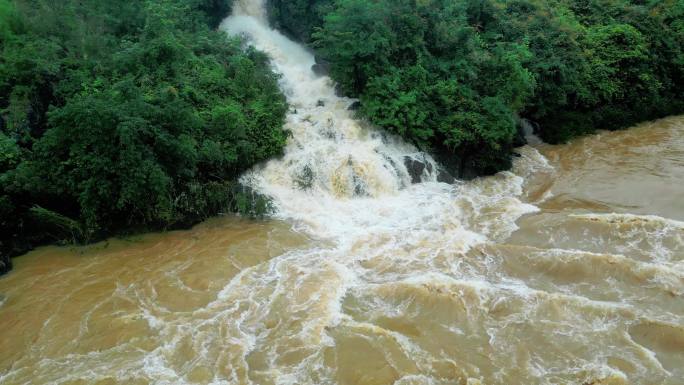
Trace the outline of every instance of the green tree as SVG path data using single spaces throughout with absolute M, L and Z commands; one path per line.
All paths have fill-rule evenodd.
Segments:
M 320 58 L 329 62 L 332 78 L 338 82 L 341 91 L 362 100 L 361 113 L 378 126 L 396 133 L 437 155 L 451 170 L 464 177 L 490 173 L 509 167 L 514 145 L 522 143 L 516 125 L 521 117 L 537 122 L 538 132 L 546 141 L 559 142 L 599 129 L 619 129 L 641 121 L 684 111 L 683 45 L 684 2 L 680 0 L 629 1 L 625 0 L 467 0 L 458 2 L 442 0 L 310 0 L 287 3 L 287 12 L 273 12 L 278 26 L 293 31 L 305 42 L 313 35 L 312 45 Z M 302 19 L 310 23 L 299 32 Z
M 253 194 L 239 189 L 237 177 L 251 166 L 281 152 L 288 135 L 282 128 L 288 107 L 264 55 L 213 29 L 228 11 L 229 2 L 207 0 L 185 1 L 177 0 L 116 3 L 103 0 L 54 2 L 45 0 L 0 0 L 0 50 L 0 226 L 0 255 L 16 255 L 38 244 L 53 241 L 90 241 L 114 234 L 190 225 L 216 213 L 239 209 L 256 214 L 268 205 Z

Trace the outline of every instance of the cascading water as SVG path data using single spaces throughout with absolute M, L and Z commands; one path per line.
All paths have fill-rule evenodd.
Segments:
M 432 231 L 460 241 L 462 251 L 483 239 L 481 235 L 468 232 L 460 222 L 463 217 L 454 203 L 454 195 L 463 195 L 462 187 L 436 183 L 439 167 L 432 158 L 398 139 L 379 132 L 356 118 L 349 108 L 355 100 L 337 96 L 331 78 L 316 75 L 312 69 L 315 60 L 311 52 L 269 27 L 263 18 L 264 9 L 256 6 L 261 2 L 237 2 L 235 14 L 224 21 L 221 28 L 231 34 L 245 36 L 253 46 L 270 55 L 275 70 L 282 75 L 281 86 L 292 108 L 287 120 L 286 128 L 293 133 L 283 158 L 271 161 L 243 177 L 243 182 L 274 199 L 279 217 L 295 221 L 316 237 L 333 239 L 337 244 L 358 242 L 358 237 L 375 232 L 394 232 L 402 238 L 411 230 Z M 534 207 L 521 205 L 508 219 L 513 220 L 522 213 L 531 211 Z M 413 170 L 407 169 L 412 165 L 418 165 Z M 461 233 L 450 233 L 446 228 Z M 424 183 L 412 185 L 416 180 Z M 513 187 L 521 181 L 513 181 Z
M 266 6 L 266 0 L 262 0 L 244 1 L 241 0 L 233 2 L 233 17 L 246 16 L 250 17 L 260 23 L 265 24 L 267 23 Z
M 315 75 L 311 68 L 315 63 L 313 55 L 303 47 L 291 41 L 276 31 L 270 29 L 261 18 L 263 11 L 254 9 L 252 14 L 244 12 L 251 7 L 238 2 L 236 14 L 225 21 L 221 28 L 232 34 L 246 36 L 259 49 L 267 53 L 272 59 L 275 70 L 283 75 L 281 85 L 292 107 L 286 127 L 292 132 L 293 138 L 285 152 L 285 158 L 270 162 L 262 169 L 248 175 L 245 179 L 254 178 L 259 188 L 279 199 L 282 211 L 302 211 L 297 208 L 290 210 L 282 205 L 289 201 L 312 200 L 306 197 L 327 195 L 336 198 L 350 198 L 354 196 L 378 197 L 396 193 L 410 184 L 411 178 L 405 166 L 407 158 L 416 157 L 427 164 L 426 170 L 436 171 L 434 161 L 412 147 L 364 126 L 348 109 L 353 100 L 336 96 L 332 82 L 329 78 Z M 429 179 L 432 173 L 425 171 L 424 179 Z M 294 198 L 292 194 L 298 194 L 300 199 Z
M 428 155 L 357 120 L 348 108 L 354 100 L 336 96 L 330 78 L 314 75 L 312 53 L 268 27 L 263 0 L 239 0 L 222 28 L 230 34 L 244 35 L 252 45 L 268 54 L 291 106 L 286 126 L 293 134 L 283 156 L 246 173 L 242 182 L 273 198 L 280 221 L 252 223 L 231 218 L 214 220 L 191 231 L 149 236 L 138 242 L 117 241 L 87 249 L 88 258 L 67 249 L 47 248 L 18 259 L 16 272 L 0 281 L 0 333 L 0 380 L 2 384 L 125 384 L 384 385 L 600 385 L 684 385 L 684 223 L 649 213 L 684 219 L 681 181 L 684 177 L 684 118 L 675 118 L 604 137 L 599 135 L 558 147 L 521 148 L 512 171 L 465 183 L 437 183 L 438 165 Z

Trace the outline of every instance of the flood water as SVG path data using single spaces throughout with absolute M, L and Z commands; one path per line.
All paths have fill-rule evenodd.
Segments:
M 250 221 L 233 217 L 216 218 L 187 231 L 147 235 L 84 247 L 45 247 L 15 260 L 15 271 L 0 279 L 0 384 L 286 384 L 399 385 L 684 384 L 684 117 L 672 117 L 619 132 L 604 132 L 557 146 L 542 144 L 520 148 L 513 171 L 468 182 L 437 183 L 438 164 L 411 146 L 368 127 L 346 108 L 354 101 L 336 96 L 331 80 L 311 73 L 312 54 L 266 26 L 260 1 L 242 1 L 222 27 L 229 33 L 242 34 L 271 57 L 292 108 L 287 125 L 293 134 L 284 157 L 253 169 L 242 181 L 273 198 L 277 212 L 271 221 Z M 407 158 L 426 163 L 420 184 L 413 184 L 404 163 Z

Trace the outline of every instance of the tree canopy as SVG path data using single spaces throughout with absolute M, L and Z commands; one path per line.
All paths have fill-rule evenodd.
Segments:
M 683 111 L 684 2 L 680 0 L 629 1 L 625 0 L 462 0 L 304 0 L 284 3 L 274 0 L 276 24 L 315 48 L 320 60 L 329 61 L 331 74 L 345 94 L 361 98 L 361 114 L 380 127 L 399 134 L 436 155 L 462 177 L 491 173 L 509 167 L 513 146 L 520 144 L 519 121 L 524 118 L 537 123 L 539 133 L 545 140 L 555 143 L 599 129 L 617 129 L 645 120 Z
M 20 0 L 0 0 L 0 215 L 0 253 L 16 254 L 45 241 L 85 241 L 123 232 L 187 225 L 222 211 L 245 206 L 237 196 L 236 179 L 249 166 L 280 153 L 288 137 L 282 126 L 288 106 L 264 55 L 213 29 L 228 11 L 230 4 L 221 0 L 112 2 L 107 0 L 76 1 Z

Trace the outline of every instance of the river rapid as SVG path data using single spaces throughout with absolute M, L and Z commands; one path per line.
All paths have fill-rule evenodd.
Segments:
M 331 79 L 313 74 L 311 52 L 268 27 L 261 1 L 238 1 L 233 15 L 221 24 L 226 33 L 242 35 L 270 57 L 292 108 L 286 123 L 292 135 L 284 156 L 257 167 L 242 178 L 244 183 L 273 198 L 276 213 L 271 220 L 254 222 L 230 216 L 214 219 L 187 231 L 153 234 L 78 248 L 45 247 L 15 260 L 15 271 L 0 280 L 0 384 L 185 384 L 498 385 L 587 384 L 684 385 L 684 117 L 673 117 L 617 132 L 604 132 L 557 146 L 538 144 L 522 147 L 511 171 L 468 182 L 438 183 L 439 166 L 431 157 L 357 119 L 349 108 L 355 100 L 336 96 Z M 406 166 L 408 160 L 425 165 L 417 184 Z

